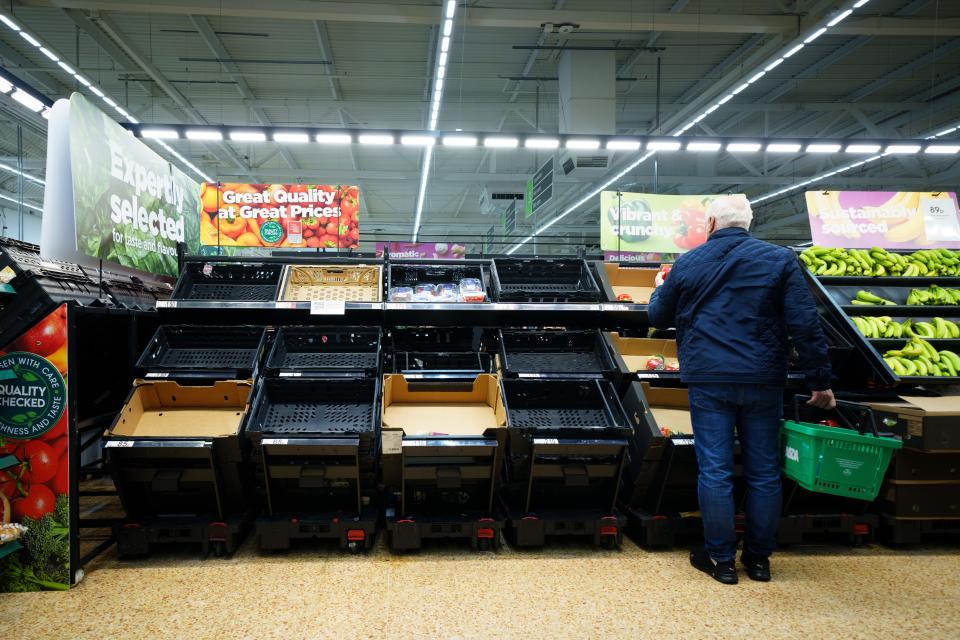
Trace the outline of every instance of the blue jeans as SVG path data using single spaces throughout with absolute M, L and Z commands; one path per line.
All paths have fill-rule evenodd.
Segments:
M 705 548 L 716 562 L 735 560 L 736 554 L 735 509 L 733 490 L 734 460 L 734 428 L 739 436 L 744 474 L 747 486 L 744 552 L 766 558 L 774 551 L 781 511 L 781 468 L 779 458 L 779 432 L 782 415 L 783 388 L 775 385 L 705 383 L 689 385 L 689 396 L 696 454 L 699 468 L 698 495 L 704 530 Z

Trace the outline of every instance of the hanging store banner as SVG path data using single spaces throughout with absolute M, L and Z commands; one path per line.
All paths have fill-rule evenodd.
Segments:
M 60 305 L 17 339 L 0 348 L 0 592 L 13 592 L 68 589 L 70 585 L 71 549 L 69 507 L 70 465 L 68 427 L 67 376 L 67 305 Z
M 206 246 L 237 247 L 338 248 L 359 249 L 359 190 L 357 186 L 308 184 L 282 184 L 204 183 L 200 188 L 200 243 Z
M 960 221 L 956 194 L 951 192 L 880 192 L 858 191 L 810 191 L 805 193 L 813 243 L 828 247 L 860 248 L 879 247 L 889 249 L 960 248 Z
M 195 213 L 199 205 L 198 184 L 164 159 L 80 95 L 74 92 L 69 101 L 55 105 L 48 137 L 48 163 L 55 175 L 48 175 L 41 241 L 43 256 L 71 261 L 74 253 L 95 258 L 77 259 L 81 264 L 96 265 L 100 259 L 134 270 L 169 276 L 177 276 L 177 244 L 186 243 L 188 252 L 197 250 L 198 224 Z
M 621 262 L 650 262 L 665 261 L 696 247 L 706 241 L 706 209 L 710 202 L 721 195 L 666 195 L 609 191 L 602 191 L 601 196 L 601 249 L 604 253 L 605 260 Z
M 463 244 L 449 243 L 381 242 L 376 242 L 375 247 L 377 257 L 382 257 L 385 249 L 387 249 L 391 258 L 404 259 L 439 259 L 443 260 L 464 259 L 466 254 L 466 248 Z

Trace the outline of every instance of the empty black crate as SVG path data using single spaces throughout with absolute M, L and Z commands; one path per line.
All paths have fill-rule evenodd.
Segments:
M 392 372 L 401 373 L 436 375 L 463 374 L 472 378 L 479 373 L 488 373 L 492 371 L 492 358 L 490 354 L 481 352 L 481 329 L 466 327 L 436 328 L 423 327 L 419 328 L 394 329 L 391 335 L 392 353 Z
M 238 264 L 203 262 L 190 262 L 185 265 L 171 299 L 178 300 L 228 301 L 244 301 L 265 302 L 275 300 L 283 266 L 271 264 Z
M 511 376 L 529 375 L 538 377 L 555 376 L 599 376 L 616 374 L 617 368 L 599 330 L 566 331 L 532 331 L 506 330 L 499 333 L 501 364 L 504 374 Z
M 246 379 L 251 377 L 257 366 L 262 348 L 266 340 L 266 331 L 263 327 L 251 326 L 228 326 L 164 325 L 159 327 L 137 363 L 137 367 L 143 371 L 190 374 L 195 373 L 215 374 L 219 377 L 234 379 Z
M 428 264 L 420 263 L 390 262 L 388 266 L 388 294 L 390 288 L 401 286 L 413 287 L 419 284 L 433 284 L 450 283 L 458 285 L 461 279 L 471 278 L 480 280 L 486 290 L 487 283 L 485 262 L 476 262 L 457 261 L 453 264 L 440 262 Z
M 307 373 L 361 372 L 374 376 L 379 372 L 380 329 L 367 327 L 304 327 L 283 327 L 278 332 L 265 367 L 266 373 L 271 376 L 281 371 Z
M 612 510 L 625 458 L 627 443 L 633 429 L 611 382 L 601 379 L 577 380 L 548 380 L 505 379 L 503 383 L 509 442 L 509 480 L 506 498 L 512 513 L 521 510 L 525 513 L 541 509 L 585 507 Z
M 497 258 L 492 260 L 491 273 L 491 281 L 495 302 L 598 302 L 601 298 L 601 292 L 584 259 L 519 259 Z

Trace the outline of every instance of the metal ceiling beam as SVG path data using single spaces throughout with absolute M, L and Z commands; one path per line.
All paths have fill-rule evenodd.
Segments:
M 323 65 L 325 75 L 329 76 L 329 82 L 332 96 L 335 101 L 341 101 L 343 98 L 342 90 L 339 81 L 336 76 L 337 72 L 326 23 L 321 20 L 314 20 L 313 24 L 322 60 L 328 61 L 329 65 Z
M 535 49 L 530 51 L 522 69 L 520 76 L 525 78 L 530 74 L 539 52 Z M 511 95 L 507 102 L 515 103 L 520 93 L 521 81 L 516 81 Z M 536 42 L 536 46 L 542 46 L 546 39 L 547 33 L 542 26 Z M 553 7 L 554 10 L 559 10 L 563 8 L 566 0 L 555 0 Z
M 197 30 L 201 38 L 214 55 L 221 60 L 221 64 L 235 83 L 238 92 L 245 100 L 255 100 L 256 97 L 236 63 L 230 61 L 231 55 L 225 48 L 205 17 L 197 16 L 190 16 L 191 21 Z M 281 145 L 280 154 L 286 163 L 293 169 L 301 169 L 288 149 Z M 272 125 L 263 108 L 255 107 L 252 110 L 257 120 L 263 125 Z
M 646 54 L 651 52 L 642 48 L 632 54 L 617 70 L 616 75 L 620 77 L 626 76 L 637 62 Z M 677 13 L 683 10 L 689 4 L 689 0 L 676 0 L 667 11 L 670 13 Z M 662 35 L 663 31 L 652 31 L 645 42 L 645 47 L 653 47 Z
M 37 70 L 36 63 L 29 60 L 8 44 L 0 40 L 0 59 L 6 60 L 11 71 L 15 71 L 38 90 L 43 92 L 52 97 L 69 94 L 70 90 L 66 85 L 44 71 Z

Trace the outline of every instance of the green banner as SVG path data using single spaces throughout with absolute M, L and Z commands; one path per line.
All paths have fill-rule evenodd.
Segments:
M 77 248 L 79 252 L 135 269 L 174 277 L 177 273 L 176 247 L 179 242 L 186 242 L 189 252 L 196 252 L 199 241 L 199 185 L 95 107 L 80 94 L 74 93 L 70 100 L 69 133 Z

